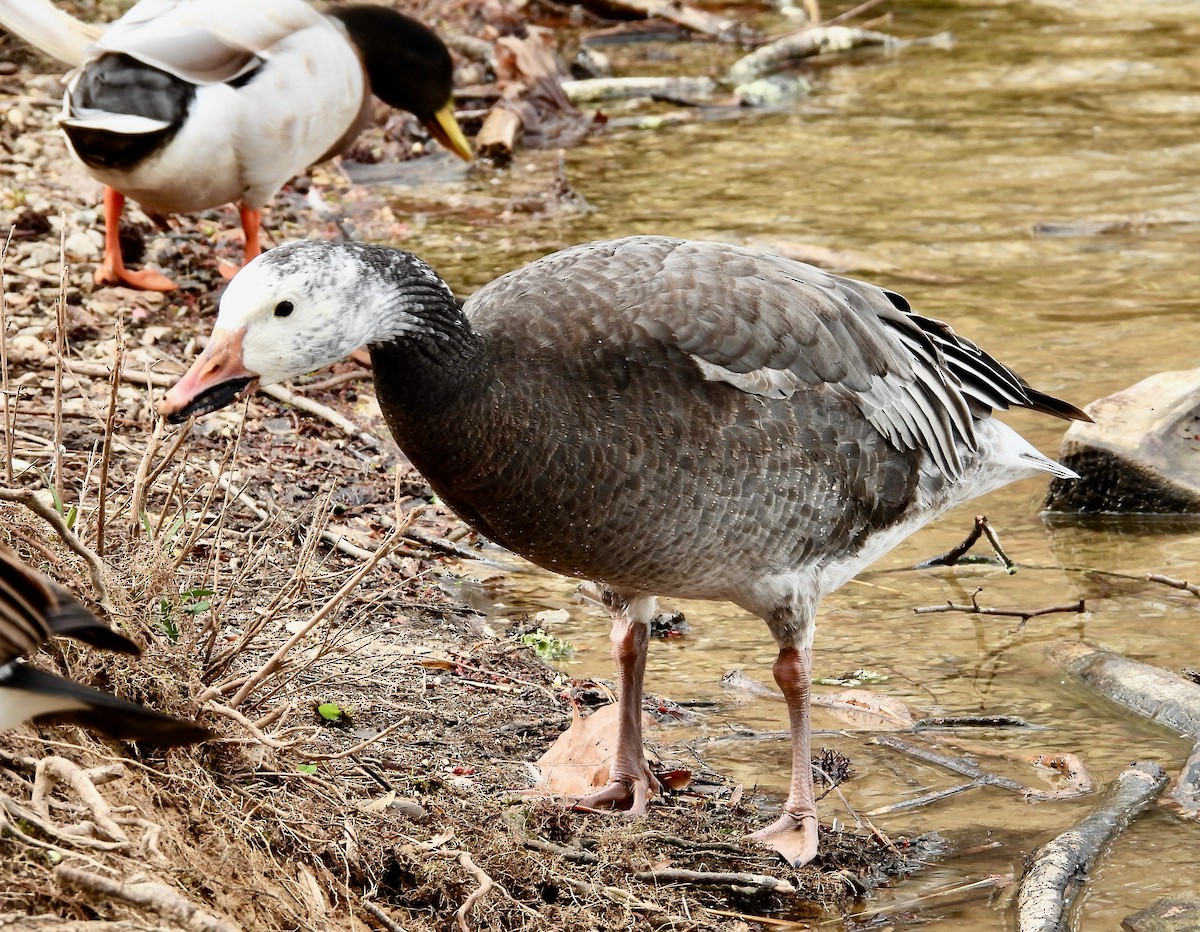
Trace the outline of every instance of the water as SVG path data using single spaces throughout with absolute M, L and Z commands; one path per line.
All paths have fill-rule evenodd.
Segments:
M 564 154 L 567 178 L 597 210 L 476 224 L 464 209 L 421 218 L 412 244 L 464 292 L 525 260 L 571 243 L 635 232 L 806 243 L 864 254 L 893 270 L 868 276 L 905 294 L 920 312 L 948 320 L 1043 389 L 1082 404 L 1158 371 L 1194 367 L 1200 338 L 1196 261 L 1200 237 L 1200 57 L 1200 21 L 1193 2 L 1033 2 L 998 4 L 966 1 L 897 4 L 893 30 L 910 37 L 951 30 L 958 42 L 951 51 L 920 47 L 818 72 L 816 95 L 792 112 L 733 121 L 695 123 L 660 131 L 619 130 Z M 1067 684 L 1043 657 L 1044 644 L 1059 637 L 1084 638 L 1170 670 L 1200 663 L 1199 604 L 1189 595 L 1140 581 L 1149 571 L 1200 580 L 1200 527 L 1185 522 L 1053 527 L 1037 517 L 1045 482 L 1031 479 L 962 509 L 912 538 L 869 573 L 824 601 L 815 650 L 818 677 L 866 667 L 889 677 L 875 689 L 908 703 L 916 715 L 998 713 L 1018 715 L 1049 727 L 1042 732 L 988 732 L 966 738 L 1013 751 L 1074 751 L 1103 783 L 1133 759 L 1150 758 L 1177 773 L 1189 744 Z M 999 789 L 974 789 L 938 804 L 876 820 L 889 834 L 942 830 L 965 846 L 1000 842 L 982 854 L 945 863 L 874 897 L 867 907 L 883 908 L 940 886 L 1020 869 L 1026 853 L 1091 810 L 1097 799 L 1031 804 Z M 671 604 L 685 610 L 694 632 L 682 640 L 652 646 L 648 688 L 673 699 L 716 699 L 721 709 L 701 737 L 719 735 L 727 722 L 768 730 L 785 727 L 782 707 L 768 700 L 740 701 L 720 688 L 721 674 L 736 667 L 767 681 L 775 650 L 763 624 L 724 604 Z M 1200 894 L 1200 831 L 1152 809 L 1123 834 L 1092 876 L 1082 898 L 1081 929 L 1116 928 L 1126 915 L 1163 897 Z M 503 579 L 495 597 L 508 614 L 567 608 L 571 618 L 553 630 L 579 648 L 568 668 L 573 674 L 611 676 L 605 617 L 571 599 L 572 583 L 536 572 Z M 843 789 L 860 812 L 954 783 L 957 777 L 854 738 L 819 739 L 851 756 L 859 776 Z M 908 566 L 961 540 L 976 510 L 986 512 L 1023 569 L 1011 578 L 996 568 L 914 571 Z M 702 743 L 708 762 L 750 785 L 783 790 L 789 765 L 786 742 Z M 952 613 L 913 615 L 913 607 L 968 599 L 979 585 L 984 605 L 1029 609 L 1087 598 L 1087 613 L 1045 615 L 1029 622 Z M 998 905 L 977 900 L 920 914 L 934 929 L 1007 929 Z M 1015 414 L 1007 419 L 1046 452 L 1056 451 L 1063 425 L 1045 417 Z M 476 179 L 461 190 L 467 199 L 530 189 L 532 177 L 519 166 L 498 184 Z M 681 73 L 703 67 L 713 51 L 699 47 L 663 47 L 681 60 L 656 67 Z M 985 760 L 984 764 L 1036 784 L 1032 771 Z M 832 796 L 820 805 L 823 820 L 847 816 Z M 838 727 L 817 709 L 815 727 Z M 1070 234 L 1036 234 L 1047 223 Z

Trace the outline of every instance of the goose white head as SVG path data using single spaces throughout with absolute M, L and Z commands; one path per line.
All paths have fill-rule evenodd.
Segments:
M 421 310 L 434 294 L 437 301 L 454 300 L 448 288 L 426 264 L 411 254 L 377 246 L 304 241 L 269 250 L 245 266 L 231 282 L 222 297 L 214 330 L 204 351 L 158 405 L 158 413 L 174 423 L 224 407 L 260 385 L 268 385 L 299 376 L 339 360 L 363 345 L 389 341 L 403 334 L 426 329 Z

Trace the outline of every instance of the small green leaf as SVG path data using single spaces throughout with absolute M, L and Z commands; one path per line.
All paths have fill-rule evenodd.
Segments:
M 331 722 L 335 722 L 340 721 L 343 716 L 343 712 L 337 704 L 329 702 L 318 705 L 317 710 L 320 715 L 325 719 Z
M 297 772 L 308 775 L 315 775 L 318 769 L 316 764 L 308 763 L 298 764 L 296 767 Z

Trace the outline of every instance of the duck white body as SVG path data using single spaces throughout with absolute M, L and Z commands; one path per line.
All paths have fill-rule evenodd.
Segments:
M 236 201 L 260 210 L 289 179 L 320 159 L 355 127 L 367 90 L 362 64 L 340 25 L 300 0 L 273 0 L 261 5 L 243 0 L 143 0 L 93 44 L 83 64 L 69 75 L 61 120 L 73 152 L 95 177 L 156 214 L 187 213 Z M 187 117 L 164 144 L 147 157 L 129 166 L 107 167 L 73 146 L 71 130 L 90 128 L 131 135 L 169 129 L 168 123 L 122 113 L 82 108 L 76 102 L 78 85 L 89 63 L 108 53 L 126 54 L 195 86 Z M 240 87 L 230 83 L 231 76 L 261 68 L 261 74 Z M 170 52 L 176 45 L 187 50 L 189 58 L 172 62 Z
M 95 275 L 99 283 L 168 290 L 175 285 L 160 273 L 125 269 L 116 232 L 124 198 L 133 198 L 153 215 L 198 211 L 233 202 L 239 204 L 246 237 L 246 260 L 258 254 L 261 210 L 290 178 L 341 150 L 356 135 L 373 91 L 389 104 L 413 112 L 438 140 L 465 159 L 472 155 L 451 111 L 452 64 L 448 50 L 434 33 L 416 21 L 376 4 L 342 4 L 323 14 L 302 0 L 142 0 L 105 30 L 78 22 L 56 10 L 49 0 L 0 0 L 0 24 L 51 54 L 76 66 L 67 78 L 60 122 L 73 155 L 105 186 L 106 241 L 104 262 Z
M 598 582 L 613 618 L 613 649 L 620 678 L 620 728 L 610 785 L 579 801 L 588 807 L 626 805 L 639 812 L 657 787 L 641 753 L 640 709 L 650 620 L 657 595 L 729 600 L 763 618 L 780 648 L 774 674 L 788 704 L 793 740 L 792 788 L 779 821 L 752 836 L 800 864 L 816 855 L 817 831 L 809 752 L 808 696 L 816 605 L 822 597 L 946 509 L 1038 471 L 1073 476 L 991 415 L 994 408 L 1021 406 L 1069 419 L 1087 417 L 1073 406 L 1033 389 L 1012 371 L 938 321 L 919 316 L 895 293 L 785 259 L 730 245 L 644 236 L 572 247 L 491 282 L 459 308 L 447 286 L 417 257 L 378 246 L 306 242 L 280 247 L 250 265 L 228 286 L 209 346 L 159 406 L 173 420 L 222 407 L 256 381 L 276 382 L 339 359 L 363 343 L 370 345 L 377 393 L 394 438 L 444 502 L 481 533 L 543 567 Z

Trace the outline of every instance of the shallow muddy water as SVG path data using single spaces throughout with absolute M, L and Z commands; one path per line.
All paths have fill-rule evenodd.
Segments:
M 892 31 L 912 37 L 950 30 L 957 40 L 952 50 L 919 47 L 819 70 L 814 95 L 789 112 L 648 131 L 619 129 L 564 154 L 567 178 L 596 211 L 476 226 L 462 211 L 427 217 L 409 246 L 424 254 L 463 293 L 536 255 L 576 242 L 636 232 L 803 243 L 866 255 L 893 271 L 861 274 L 903 292 L 920 312 L 947 320 L 1043 389 L 1082 404 L 1161 370 L 1195 367 L 1200 339 L 1200 137 L 1200 21 L 1194 2 L 1047 2 L 896 3 Z M 1169 669 L 1200 665 L 1200 604 L 1189 595 L 1138 580 L 1149 572 L 1200 580 L 1200 524 L 1153 522 L 1055 526 L 1038 516 L 1046 482 L 1031 479 L 965 507 L 915 537 L 824 602 L 814 651 L 817 677 L 866 668 L 888 677 L 872 689 L 906 702 L 916 715 L 1010 713 L 1047 727 L 1040 732 L 986 731 L 965 738 L 1009 750 L 1072 750 L 1104 784 L 1132 759 L 1150 758 L 1177 773 L 1189 743 L 1087 695 L 1061 677 L 1043 656 L 1044 644 L 1059 637 L 1083 638 Z M 782 705 L 765 699 L 744 700 L 723 690 L 720 677 L 735 668 L 768 682 L 775 651 L 764 624 L 728 605 L 667 603 L 685 611 L 692 630 L 686 638 L 652 645 L 647 688 L 675 700 L 714 700 L 719 706 L 701 729 L 658 737 L 665 744 L 687 735 L 708 763 L 750 785 L 782 791 L 789 769 L 787 741 L 726 741 L 729 724 L 772 731 L 786 727 Z M 887 909 L 936 888 L 1020 869 L 1027 852 L 1093 808 L 1097 798 L 1030 804 L 1003 790 L 977 788 L 928 807 L 875 820 L 889 834 L 941 831 L 965 848 L 997 842 L 982 853 L 945 862 L 865 902 L 864 910 Z M 1200 895 L 1200 829 L 1152 809 L 1122 835 L 1082 895 L 1081 929 L 1108 929 L 1161 897 Z M 572 598 L 573 583 L 536 572 L 506 576 L 495 596 L 498 611 L 514 616 L 549 608 L 571 613 L 552 630 L 578 649 L 566 666 L 575 675 L 611 676 L 605 616 Z M 851 757 L 858 775 L 842 791 L 863 812 L 954 783 L 958 778 L 853 737 L 818 737 Z M 909 566 L 960 541 L 976 512 L 986 512 L 1022 569 L 1012 577 L 995 568 L 915 571 Z M 966 599 L 980 585 L 983 605 L 1029 609 L 1087 598 L 1087 613 L 1042 615 L 1020 628 L 1014 620 L 952 613 L 913 615 L 913 607 Z M 918 913 L 930 928 L 988 930 L 1009 927 L 1000 904 L 977 901 Z M 1015 415 L 1006 418 L 1048 453 L 1056 452 L 1063 425 L 1043 416 Z M 475 178 L 458 189 L 466 200 L 522 187 L 521 163 L 498 184 Z M 666 49 L 682 58 L 658 70 L 702 69 L 712 50 L 698 46 Z M 819 805 L 823 821 L 848 816 L 832 795 Z M 838 728 L 837 722 L 817 709 L 815 728 Z M 1031 783 L 1035 774 L 984 761 Z

